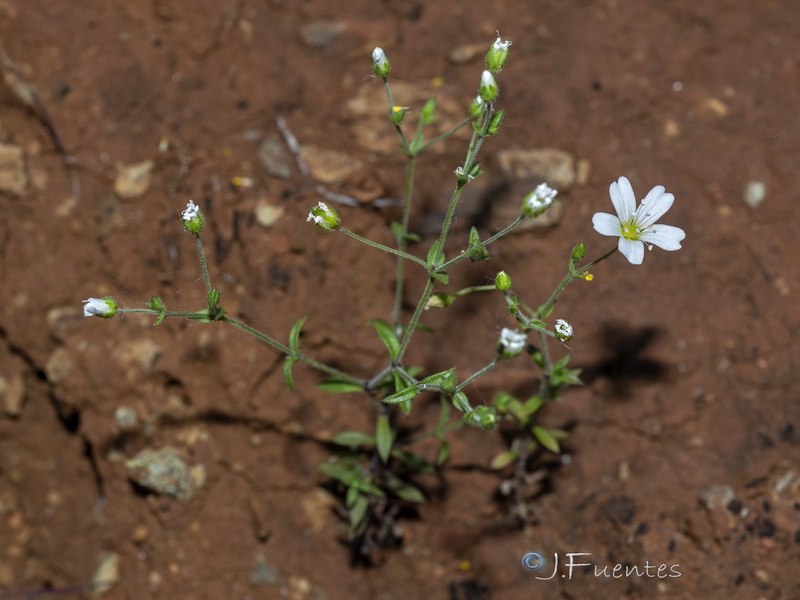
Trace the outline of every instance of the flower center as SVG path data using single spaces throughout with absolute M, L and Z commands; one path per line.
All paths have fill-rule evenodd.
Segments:
M 637 227 L 635 221 L 631 220 L 620 224 L 620 233 L 622 237 L 629 240 L 638 241 L 641 233 Z

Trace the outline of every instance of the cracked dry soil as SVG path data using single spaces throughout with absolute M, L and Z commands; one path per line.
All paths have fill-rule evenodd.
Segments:
M 800 597 L 800 433 L 796 230 L 799 220 L 800 14 L 789 0 L 694 2 L 479 2 L 223 0 L 75 3 L 46 0 L 2 0 L 0 4 L 0 39 L 7 55 L 35 87 L 58 136 L 58 144 L 37 108 L 23 104 L 11 85 L 0 86 L 0 141 L 6 152 L 0 233 L 0 392 L 0 598 L 37 597 L 30 589 L 82 598 L 101 564 L 114 584 L 95 591 L 104 598 L 515 598 L 794 599 Z M 470 44 L 491 44 L 496 29 L 513 42 L 510 61 L 498 79 L 507 123 L 483 148 L 484 179 L 456 224 L 451 253 L 465 243 L 468 224 L 490 231 L 493 216 L 518 202 L 496 159 L 504 149 L 563 149 L 584 160 L 585 178 L 562 196 L 562 217 L 549 228 L 515 233 L 493 250 L 493 262 L 459 267 L 450 288 L 482 284 L 501 267 L 511 273 L 519 295 L 536 303 L 558 282 L 571 246 L 584 240 L 594 256 L 609 243 L 591 230 L 591 213 L 610 210 L 607 185 L 625 173 L 639 194 L 660 183 L 677 197 L 666 221 L 686 229 L 684 248 L 675 254 L 653 250 L 637 268 L 616 255 L 596 268 L 592 284 L 572 284 L 556 308 L 576 329 L 570 348 L 587 384 L 544 412 L 545 425 L 569 428 L 565 460 L 541 456 L 547 477 L 530 482 L 530 524 L 520 528 L 496 491 L 508 473 L 491 473 L 487 463 L 504 446 L 501 434 L 462 429 L 452 436 L 452 456 L 439 477 L 420 480 L 430 498 L 414 518 L 402 520 L 403 547 L 383 553 L 373 568 L 351 568 L 330 494 L 316 465 L 330 454 L 322 442 L 342 429 L 369 429 L 371 410 L 358 396 L 327 396 L 313 387 L 318 375 L 306 369 L 295 394 L 281 383 L 281 357 L 256 342 L 219 326 L 167 321 L 156 329 L 147 318 L 83 319 L 79 300 L 109 294 L 134 308 L 156 293 L 173 309 L 201 306 L 205 297 L 191 239 L 181 231 L 177 215 L 190 197 L 202 205 L 209 219 L 206 241 L 211 270 L 227 311 L 283 338 L 299 316 L 310 315 L 303 343 L 309 354 L 365 375 L 379 366 L 380 345 L 364 322 L 388 316 L 394 262 L 343 237 L 311 230 L 304 217 L 318 195 L 296 172 L 268 174 L 261 165 L 283 117 L 302 145 L 325 158 L 328 190 L 356 197 L 360 205 L 339 210 L 351 229 L 386 243 L 398 209 L 371 200 L 401 195 L 403 162 L 380 129 L 365 126 L 349 102 L 380 87 L 369 75 L 369 53 L 378 44 L 389 54 L 397 84 L 440 96 L 443 112 L 468 105 L 481 69 L 481 53 L 470 55 Z M 424 318 L 440 335 L 419 338 L 413 362 L 469 374 L 486 362 L 500 328 L 513 325 L 507 312 L 490 298 L 470 298 Z M 145 448 L 175 448 L 191 478 L 191 497 L 184 501 L 150 493 L 130 481 L 125 463 Z M 421 162 L 414 229 L 427 236 L 453 185 L 448 176 L 462 158 L 463 141 L 455 138 Z M 487 402 L 498 388 L 530 395 L 530 370 L 514 361 L 468 391 L 473 402 Z M 418 426 L 437 416 L 435 401 L 417 403 L 409 423 Z M 519 561 L 533 551 L 545 558 L 544 569 L 526 572 Z M 576 560 L 594 565 L 567 571 L 568 553 L 591 553 Z M 408 304 L 423 282 L 411 268 Z M 615 578 L 616 564 L 641 571 Z

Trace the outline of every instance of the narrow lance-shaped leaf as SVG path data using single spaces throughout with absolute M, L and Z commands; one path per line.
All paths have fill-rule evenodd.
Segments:
M 394 433 L 388 415 L 381 415 L 377 417 L 375 441 L 376 443 L 376 448 L 381 459 L 385 463 L 387 463 L 391 454 L 392 447 L 394 440 Z

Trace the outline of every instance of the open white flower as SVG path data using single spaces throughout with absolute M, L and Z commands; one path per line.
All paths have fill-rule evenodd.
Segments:
M 508 328 L 503 328 L 499 339 L 497 343 L 497 349 L 502 358 L 513 358 L 519 355 L 525 348 L 527 344 L 527 335 Z
M 604 236 L 619 236 L 619 251 L 633 264 L 641 264 L 643 260 L 645 243 L 650 250 L 655 245 L 665 250 L 672 251 L 682 248 L 680 243 L 685 237 L 685 232 L 677 227 L 654 223 L 673 205 L 674 195 L 665 192 L 664 186 L 656 186 L 648 193 L 638 208 L 632 186 L 626 177 L 622 176 L 610 185 L 610 194 L 617 216 L 606 213 L 595 213 L 592 219 L 595 230 Z

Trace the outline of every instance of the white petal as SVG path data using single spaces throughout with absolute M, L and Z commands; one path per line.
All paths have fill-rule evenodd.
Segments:
M 635 214 L 636 208 L 636 199 L 630 183 L 626 177 L 622 176 L 618 181 L 611 184 L 609 190 L 612 202 L 621 221 L 627 221 Z
M 636 220 L 637 225 L 641 227 L 646 227 L 654 223 L 669 210 L 674 201 L 674 195 L 669 193 L 664 193 L 664 188 L 661 186 L 656 186 L 646 197 L 637 211 Z
M 621 237 L 618 246 L 620 252 L 628 259 L 631 264 L 639 265 L 642 263 L 644 255 L 644 244 L 640 241 L 629 240 Z
M 595 230 L 599 233 L 606 236 L 620 236 L 620 221 L 618 217 L 607 213 L 595 213 L 592 218 L 592 222 Z
M 644 233 L 639 237 L 644 243 L 655 245 L 665 250 L 672 251 L 682 248 L 680 243 L 685 237 L 685 233 L 682 229 L 673 226 L 657 224 L 652 226 Z

